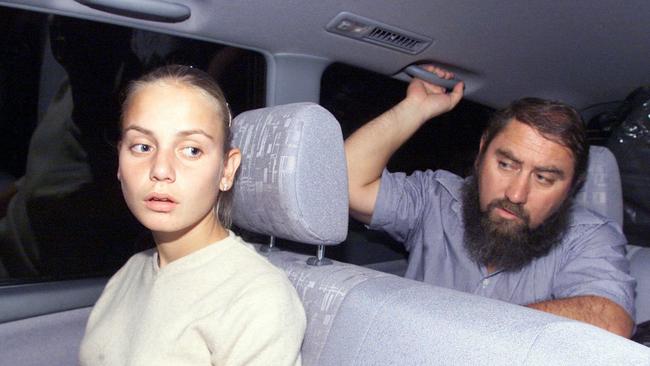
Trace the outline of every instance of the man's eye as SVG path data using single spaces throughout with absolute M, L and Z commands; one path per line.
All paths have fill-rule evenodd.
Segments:
M 537 180 L 541 183 L 545 185 L 551 185 L 553 184 L 555 180 L 551 178 L 549 178 L 543 175 L 539 174 L 537 174 L 536 177 Z
M 138 153 L 146 153 L 151 151 L 152 149 L 152 147 L 146 144 L 135 144 L 130 147 L 131 151 Z
M 498 161 L 498 164 L 499 168 L 507 170 L 511 170 L 513 169 L 513 165 L 510 163 L 506 161 Z
M 191 158 L 196 158 L 200 156 L 201 156 L 202 152 L 199 148 L 193 147 L 189 146 L 191 147 L 186 147 L 182 149 L 182 152 L 184 156 Z

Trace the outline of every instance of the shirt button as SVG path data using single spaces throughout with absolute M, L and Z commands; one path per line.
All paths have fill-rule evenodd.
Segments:
M 490 281 L 488 280 L 490 279 L 485 278 L 487 279 L 483 279 L 482 283 L 483 287 L 487 287 L 488 286 Z

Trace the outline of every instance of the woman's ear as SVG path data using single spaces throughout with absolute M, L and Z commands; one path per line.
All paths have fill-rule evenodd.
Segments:
M 224 160 L 224 170 L 223 175 L 220 182 L 220 190 L 226 191 L 230 189 L 233 185 L 236 174 L 241 162 L 241 153 L 238 148 L 234 148 L 229 150 Z

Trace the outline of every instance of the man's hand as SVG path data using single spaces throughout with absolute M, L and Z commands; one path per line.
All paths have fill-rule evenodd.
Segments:
M 414 118 L 422 123 L 428 120 L 451 110 L 459 103 L 463 96 L 464 83 L 460 82 L 456 84 L 450 93 L 443 87 L 424 81 L 420 79 L 414 78 L 410 83 L 407 90 L 407 96 L 398 106 L 398 108 L 403 108 L 402 112 L 407 115 L 413 114 Z M 422 66 L 422 68 L 435 74 L 440 78 L 450 80 L 454 78 L 453 73 L 431 65 Z
M 462 82 L 455 85 L 451 92 L 447 93 L 445 88 L 417 79 L 413 79 L 408 87 L 406 98 L 397 105 L 363 126 L 348 138 L 345 143 L 349 182 L 350 212 L 353 217 L 365 223 L 370 223 L 374 210 L 381 174 L 388 161 L 395 151 L 412 136 L 423 123 L 432 118 L 448 111 L 455 107 L 462 98 L 463 92 L 463 86 Z M 430 65 L 423 67 L 428 71 L 433 72 L 440 77 L 446 79 L 452 79 L 454 74 Z

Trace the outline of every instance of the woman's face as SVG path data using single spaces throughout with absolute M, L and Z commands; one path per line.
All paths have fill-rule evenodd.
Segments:
M 213 208 L 220 190 L 226 190 L 232 187 L 234 175 L 239 164 L 239 153 L 234 149 L 224 157 L 223 142 L 222 117 L 214 101 L 196 88 L 175 82 L 166 81 L 151 83 L 139 88 L 131 97 L 131 101 L 124 113 L 122 138 L 119 148 L 119 161 L 118 176 L 127 205 L 140 222 L 155 233 L 175 233 L 188 232 L 198 226 L 219 224 Z

